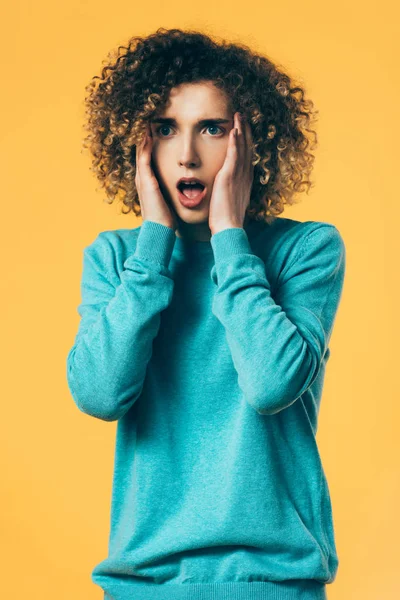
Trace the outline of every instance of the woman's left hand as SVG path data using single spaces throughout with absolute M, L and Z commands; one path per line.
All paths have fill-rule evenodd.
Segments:
M 210 205 L 208 222 L 212 235 L 226 228 L 243 227 L 246 210 L 249 204 L 254 174 L 252 137 L 250 125 L 246 120 L 240 121 L 238 111 L 234 115 L 234 126 L 230 132 L 225 162 L 215 177 Z M 234 134 L 236 127 L 238 131 L 237 138 Z

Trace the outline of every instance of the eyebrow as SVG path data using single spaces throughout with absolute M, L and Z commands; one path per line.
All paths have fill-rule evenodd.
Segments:
M 232 121 L 233 120 L 218 118 L 210 118 L 208 119 L 203 119 L 198 121 L 197 124 L 201 126 L 203 126 L 213 124 L 231 123 Z M 176 125 L 177 123 L 175 119 L 173 118 L 157 118 L 151 121 L 156 124 L 161 124 Z

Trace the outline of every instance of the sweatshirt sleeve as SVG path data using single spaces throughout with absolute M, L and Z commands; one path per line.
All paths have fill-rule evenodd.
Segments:
M 151 357 L 153 341 L 158 332 L 161 318 L 160 313 L 170 305 L 173 295 L 174 281 L 168 267 L 175 241 L 175 233 L 171 228 L 152 221 L 144 221 L 139 232 L 135 250 L 123 263 L 124 268 L 119 277 L 115 269 L 115 252 L 110 232 L 101 232 L 90 246 L 84 248 L 81 287 L 81 303 L 77 309 L 81 318 L 74 344 L 67 355 L 67 381 L 75 403 L 82 412 L 105 421 L 117 420 L 126 413 L 140 395 L 144 382 L 147 365 Z
M 245 230 L 241 228 L 230 228 L 220 231 L 211 238 L 215 262 L 211 272 L 211 277 L 217 287 L 213 300 L 212 311 L 224 326 L 234 365 L 238 375 L 238 383 L 249 403 L 261 414 L 272 415 L 288 407 L 308 389 L 317 377 L 324 355 L 328 347 L 341 296 L 345 272 L 345 245 L 337 228 L 330 224 L 320 224 L 311 231 L 307 231 L 299 241 L 296 255 L 287 267 L 282 268 L 273 298 L 271 294 L 271 285 L 267 278 L 264 261 L 253 253 Z

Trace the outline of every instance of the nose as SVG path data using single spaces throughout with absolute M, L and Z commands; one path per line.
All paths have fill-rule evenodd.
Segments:
M 179 165 L 191 168 L 199 165 L 200 159 L 195 149 L 194 144 L 192 139 L 187 139 L 183 141 L 182 146 L 180 150 L 179 161 Z

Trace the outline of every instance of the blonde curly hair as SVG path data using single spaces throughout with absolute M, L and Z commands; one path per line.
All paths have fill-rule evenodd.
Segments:
M 106 191 L 106 201 L 111 204 L 115 198 L 121 199 L 126 210 L 121 210 L 125 215 L 131 211 L 137 216 L 141 215 L 139 198 L 135 184 L 136 164 L 136 146 L 143 138 L 147 121 L 166 104 L 171 88 L 186 83 L 210 81 L 227 94 L 234 112 L 239 110 L 250 124 L 254 146 L 253 155 L 254 177 L 249 206 L 246 213 L 249 219 L 271 223 L 284 209 L 285 204 L 295 204 L 297 192 L 308 191 L 315 184 L 309 180 L 315 157 L 311 152 L 317 145 L 317 134 L 312 128 L 318 113 L 310 99 L 306 99 L 304 89 L 266 57 L 255 53 L 246 45 L 216 40 L 199 31 L 161 28 L 146 37 L 132 37 L 127 44 L 109 53 L 100 77 L 95 75 L 86 87 L 85 110 L 86 120 L 84 126 L 87 133 L 82 146 L 90 150 L 92 161 L 92 170 Z

